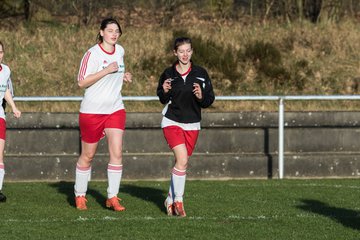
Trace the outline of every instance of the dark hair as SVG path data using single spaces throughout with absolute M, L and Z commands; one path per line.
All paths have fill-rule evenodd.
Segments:
M 1 104 L 2 108 L 3 106 L 4 112 L 6 108 L 6 101 L 4 97 Z M 2 45 L 2 51 L 4 51 L 4 46 L 1 40 L 0 42 L 1 47 Z
M 107 18 L 103 20 L 102 21 L 100 25 L 100 30 L 104 30 L 106 28 L 108 24 L 116 24 L 118 26 L 120 34 L 121 37 L 122 33 L 121 27 L 117 20 L 114 20 L 116 19 L 109 17 L 111 18 Z M 97 36 L 97 40 L 100 44 L 101 43 L 103 42 L 103 38 L 100 34 L 100 31 Z
M 190 44 L 192 48 L 192 42 L 190 38 L 186 37 L 178 37 L 180 38 L 176 38 L 174 44 L 174 48 L 173 48 L 176 52 L 178 48 L 178 47 L 184 44 Z

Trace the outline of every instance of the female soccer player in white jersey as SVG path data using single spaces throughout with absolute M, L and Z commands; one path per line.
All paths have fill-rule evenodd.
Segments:
M 12 97 L 12 93 L 10 89 L 11 85 L 11 80 L 10 78 L 11 72 L 8 66 L 2 63 L 4 55 L 4 46 L 2 42 L 0 42 L 0 101 L 2 102 L 4 98 L 11 107 L 15 117 L 18 118 L 21 116 L 21 112 L 16 107 Z M 6 196 L 2 192 L 3 183 L 5 171 L 4 168 L 4 153 L 6 134 L 6 125 L 4 108 L 0 106 L 0 202 L 6 202 Z
M 76 208 L 80 210 L 87 210 L 87 204 L 86 194 L 91 172 L 91 164 L 95 154 L 100 139 L 106 135 L 108 144 L 110 158 L 107 169 L 108 182 L 106 206 L 116 211 L 122 211 L 126 208 L 120 204 L 118 196 L 122 174 L 122 146 L 126 115 L 122 98 L 121 91 L 123 82 L 132 82 L 132 76 L 130 72 L 125 72 L 124 59 L 124 48 L 117 43 L 118 40 L 122 33 L 119 23 L 114 18 L 108 18 L 101 21 L 100 29 L 97 37 L 98 43 L 89 49 L 82 58 L 78 76 L 78 86 L 85 89 L 84 97 L 80 105 L 79 123 L 82 147 L 80 156 L 77 163 L 76 168 L 75 186 L 74 187 Z
M 206 69 L 192 63 L 191 58 L 193 51 L 191 39 L 183 37 L 175 40 L 173 52 L 177 59 L 173 66 L 166 69 L 160 77 L 157 90 L 157 94 L 161 103 L 166 104 L 163 113 L 163 118 L 161 124 L 165 138 L 175 157 L 175 164 L 172 169 L 170 186 L 168 196 L 165 201 L 165 205 L 168 215 L 177 215 L 181 217 L 186 217 L 183 202 L 183 197 L 185 186 L 187 164 L 196 144 L 200 128 L 201 114 L 201 108 L 209 107 L 213 102 L 215 98 L 211 82 Z

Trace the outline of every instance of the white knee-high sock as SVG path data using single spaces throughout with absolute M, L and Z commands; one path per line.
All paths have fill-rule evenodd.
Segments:
M 81 196 L 85 196 L 87 191 L 88 185 L 88 183 L 91 177 L 91 167 L 80 167 L 78 164 L 76 167 L 76 177 L 75 181 L 74 192 L 76 197 Z
M 0 191 L 2 190 L 4 177 L 5 173 L 5 168 L 4 164 L 0 164 Z
M 172 170 L 172 181 L 173 189 L 174 197 L 173 195 L 174 201 L 178 201 L 182 202 L 185 188 L 186 174 L 186 170 L 179 170 L 174 167 Z
M 171 176 L 169 190 L 167 198 L 167 202 L 168 204 L 172 204 L 174 201 L 174 192 L 173 188 L 174 189 L 173 185 L 172 174 Z
M 118 195 L 121 181 L 122 175 L 122 170 L 123 166 L 122 165 L 108 164 L 107 174 L 108 176 L 108 186 L 107 191 L 108 199 L 109 199 Z

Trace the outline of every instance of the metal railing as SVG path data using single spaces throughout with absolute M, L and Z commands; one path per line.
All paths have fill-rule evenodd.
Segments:
M 314 100 L 360 100 L 360 95 L 299 95 L 293 96 L 216 96 L 216 100 L 227 101 L 278 101 L 278 112 L 279 116 L 278 121 L 278 156 L 279 178 L 283 180 L 284 174 L 284 114 L 285 110 L 284 103 L 286 101 L 290 101 L 297 100 L 295 101 Z M 33 96 L 35 97 L 14 97 L 14 101 L 32 102 L 53 101 L 81 101 L 83 97 L 75 96 L 67 96 L 57 97 L 49 96 L 39 97 Z M 125 101 L 158 101 L 158 96 L 124 96 L 123 99 Z

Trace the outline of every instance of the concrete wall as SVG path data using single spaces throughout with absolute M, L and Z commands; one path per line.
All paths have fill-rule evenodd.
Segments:
M 208 113 L 203 115 L 202 128 L 195 152 L 190 161 L 188 172 L 188 178 L 278 178 L 277 156 L 278 142 L 278 112 L 238 112 L 236 113 Z M 286 112 L 285 117 L 285 178 L 298 177 L 355 177 L 360 175 L 360 112 Z M 23 113 L 22 118 L 18 120 L 9 115 L 7 119 L 7 137 L 5 149 L 6 181 L 41 180 L 74 180 L 75 166 L 81 148 L 78 125 L 78 114 L 68 113 Z M 160 127 L 161 113 L 128 113 L 126 130 L 124 142 L 124 179 L 168 179 L 173 162 L 173 157 L 164 139 Z M 93 165 L 92 179 L 106 179 L 106 170 L 108 159 L 106 140 L 101 140 Z

